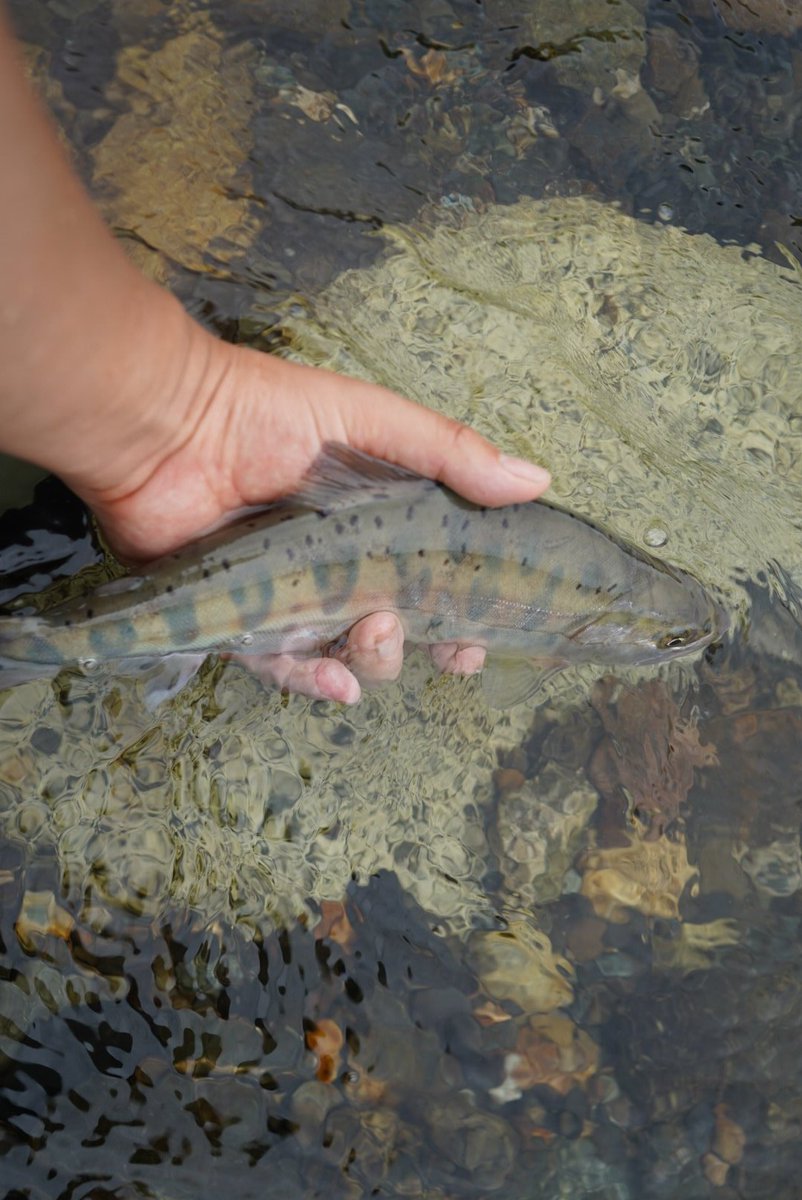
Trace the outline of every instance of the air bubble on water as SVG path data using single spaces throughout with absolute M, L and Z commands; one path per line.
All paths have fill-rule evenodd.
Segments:
M 250 633 L 245 633 L 241 638 L 241 644 L 244 646 L 249 646 L 253 643 L 254 639 L 254 635 Z
M 646 530 L 644 537 L 644 541 L 649 547 L 656 548 L 664 546 L 668 540 L 668 532 L 663 528 L 659 526 L 652 526 Z
M 672 206 L 666 203 L 662 203 L 658 206 L 657 213 L 660 220 L 667 222 L 673 220 L 674 212 Z

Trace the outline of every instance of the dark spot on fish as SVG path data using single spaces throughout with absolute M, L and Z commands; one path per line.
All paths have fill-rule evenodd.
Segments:
M 94 615 L 94 610 L 91 608 L 87 608 L 86 613 L 87 620 L 88 619 L 92 619 Z
M 385 545 L 384 552 L 387 557 L 391 556 L 391 549 L 389 545 Z
M 528 561 L 529 561 L 527 556 L 525 556 L 521 561 L 521 566 L 523 567 L 527 567 L 528 565 Z
M 470 518 L 465 518 L 462 523 L 461 530 L 464 531 L 469 528 L 470 522 Z
M 505 530 L 509 528 L 509 521 L 507 517 L 503 517 L 505 518 L 502 518 L 502 526 Z
M 172 555 L 172 556 L 175 561 L 179 561 L 181 558 L 181 554 L 177 552 Z
M 487 513 L 487 507 L 483 506 L 479 509 L 480 514 L 483 520 L 486 517 Z
M 287 547 L 286 553 L 288 560 L 293 561 L 295 557 L 295 550 L 291 547 Z M 225 566 L 225 561 L 223 565 Z
M 202 572 L 202 577 L 207 580 L 210 576 L 210 572 L 208 568 L 204 568 Z
M 515 503 L 512 505 L 512 509 L 515 513 L 519 511 L 521 507 L 519 503 Z
M 168 594 L 172 594 L 174 590 L 174 589 L 173 585 L 169 584 L 167 584 L 165 588 L 165 592 Z
M 582 586 L 582 584 L 583 583 L 579 582 L 576 585 L 575 591 L 576 590 L 581 590 Z
M 447 528 L 449 524 L 449 519 L 448 514 L 444 514 L 442 518 L 441 524 L 443 528 Z
M 373 554 L 371 550 L 367 550 L 365 553 L 367 559 L 373 559 Z
M 600 594 L 602 590 L 601 586 L 597 586 L 595 590 L 595 594 L 598 595 Z
M 306 546 L 312 546 L 314 543 L 314 538 L 309 534 L 307 534 L 305 540 Z
M 481 564 L 477 563 L 474 567 L 474 571 L 475 573 L 480 571 L 481 569 Z
M 460 549 L 460 553 L 463 557 L 467 552 L 467 544 L 468 543 L 464 542 L 461 545 Z
M 68 618 L 64 620 L 64 626 L 67 627 L 71 627 L 72 623 L 71 619 Z
M 292 587 L 297 587 L 299 584 L 299 579 L 295 577 L 292 581 Z
M 415 509 L 413 505 L 409 505 L 406 514 L 406 520 L 411 522 L 414 518 Z
M 382 517 L 378 515 L 374 517 L 374 524 L 377 529 L 381 529 L 383 526 L 383 521 Z
M 424 549 L 419 549 L 417 553 L 420 558 L 424 557 L 425 553 Z
M 349 523 L 352 527 L 356 527 L 359 522 L 359 518 L 358 514 L 353 514 L 349 519 Z
M 271 543 L 271 538 L 266 536 L 263 540 L 263 550 L 269 550 Z
M 338 520 L 335 524 L 335 530 L 337 534 L 341 534 L 345 532 L 345 526 Z
M 231 564 L 229 560 L 224 558 L 221 565 L 225 571 L 229 571 L 231 568 Z

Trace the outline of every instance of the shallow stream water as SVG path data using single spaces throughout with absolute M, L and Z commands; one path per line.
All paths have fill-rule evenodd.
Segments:
M 473 422 L 509 449 L 549 463 L 560 500 L 696 573 L 723 596 L 734 622 L 727 640 L 690 666 L 640 673 L 568 672 L 528 705 L 489 710 L 475 680 L 437 680 L 423 655 L 412 656 L 400 682 L 350 710 L 271 694 L 238 668 L 210 661 L 195 682 L 153 714 L 132 682 L 71 672 L 0 694 L 0 1193 L 34 1200 L 191 1199 L 225 1188 L 233 1197 L 487 1196 L 525 1200 L 799 1196 L 802 1015 L 799 741 L 802 721 L 799 594 L 802 585 L 798 227 L 802 18 L 781 0 L 310 0 L 216 4 L 53 0 L 11 5 L 32 72 L 108 220 L 139 263 L 221 336 L 372 377 Z M 59 484 L 4 465 L 0 477 L 0 604 L 53 585 L 70 591 L 108 568 L 85 511 Z

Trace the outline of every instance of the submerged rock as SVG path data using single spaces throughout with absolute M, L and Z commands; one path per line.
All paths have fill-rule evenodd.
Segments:
M 798 271 L 770 264 L 748 248 L 720 245 L 707 235 L 691 236 L 669 225 L 650 225 L 582 196 L 491 207 L 482 213 L 435 211 L 420 229 L 393 231 L 387 257 L 368 270 L 345 273 L 310 304 L 303 318 L 288 316 L 285 326 L 296 357 L 381 382 L 477 427 L 509 450 L 545 461 L 554 474 L 554 497 L 644 547 L 654 527 L 666 532 L 665 543 L 652 551 L 721 589 L 731 606 L 746 608 L 741 581 L 778 561 L 798 584 L 802 579 L 802 428 L 796 403 L 802 381 Z
M 649 841 L 634 835 L 627 845 L 589 851 L 583 858 L 582 894 L 589 899 L 597 915 L 615 923 L 625 923 L 631 915 L 627 910 L 634 909 L 646 916 L 676 919 L 679 915 L 679 901 L 688 884 L 698 879 L 698 869 L 689 863 L 684 838 L 671 842 L 664 836 Z M 698 890 L 698 882 L 692 885 Z
M 499 788 L 489 841 L 496 852 L 503 883 L 502 894 L 506 905 L 519 912 L 531 912 L 536 906 L 556 899 L 563 890 L 564 875 L 579 847 L 581 836 L 597 806 L 598 794 L 580 770 L 571 770 L 556 763 L 547 763 L 532 780 L 521 779 L 519 786 Z
M 543 1014 L 571 1004 L 574 996 L 572 982 L 574 971 L 568 960 L 555 953 L 547 936 L 524 922 L 514 922 L 506 930 L 477 933 L 469 942 L 469 954 L 483 988 L 496 1001 L 510 1001 L 519 1007 L 524 1014 Z

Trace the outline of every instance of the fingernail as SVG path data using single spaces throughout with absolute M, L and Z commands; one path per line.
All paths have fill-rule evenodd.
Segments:
M 516 477 L 541 486 L 548 486 L 551 481 L 550 471 L 529 461 L 506 455 L 500 455 L 500 464 L 506 471 Z

